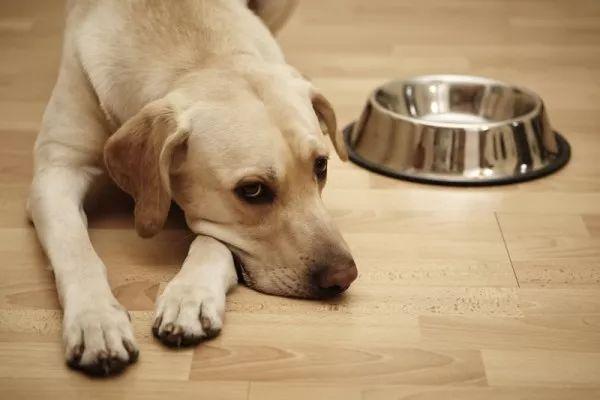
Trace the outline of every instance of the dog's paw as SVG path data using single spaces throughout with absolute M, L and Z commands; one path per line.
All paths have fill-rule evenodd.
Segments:
M 93 375 L 112 375 L 120 372 L 128 365 L 136 361 L 139 353 L 134 337 L 129 315 L 125 309 L 115 301 L 99 301 L 94 304 L 90 304 L 65 313 L 63 334 L 66 347 L 66 354 L 67 364 L 72 368 L 81 370 L 86 373 Z
M 168 346 L 186 346 L 196 344 L 202 340 L 216 336 L 220 333 L 223 324 L 224 304 L 224 296 L 218 296 L 204 286 L 171 282 L 158 300 L 153 327 L 153 334 Z

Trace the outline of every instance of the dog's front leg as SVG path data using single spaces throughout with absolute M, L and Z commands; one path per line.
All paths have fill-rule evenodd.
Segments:
M 205 236 L 199 236 L 193 241 L 188 255 L 180 271 L 167 286 L 157 302 L 153 332 L 163 343 L 172 346 L 190 345 L 218 334 L 222 328 L 225 305 L 226 292 L 237 283 L 237 277 L 231 252 L 224 244 L 212 238 Z
M 137 360 L 138 353 L 128 313 L 118 302 L 111 292 L 107 279 L 105 266 L 93 248 L 88 235 L 86 218 L 83 208 L 83 199 L 95 177 L 99 175 L 100 171 L 91 167 L 80 167 L 48 166 L 36 171 L 28 204 L 29 211 L 39 237 L 53 268 L 58 292 L 64 311 L 64 337 L 67 360 L 70 366 L 95 374 L 108 374 L 120 371 L 128 364 Z

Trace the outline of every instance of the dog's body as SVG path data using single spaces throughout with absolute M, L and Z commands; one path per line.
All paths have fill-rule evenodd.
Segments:
M 356 269 L 344 242 L 325 211 L 320 199 L 328 150 L 319 126 L 324 125 L 341 157 L 346 157 L 329 103 L 287 63 L 270 32 L 276 30 L 289 15 L 295 1 L 193 0 L 172 1 L 148 0 L 79 0 L 69 2 L 62 61 L 58 79 L 46 111 L 35 149 L 35 174 L 27 207 L 54 270 L 59 296 L 64 309 L 64 337 L 68 363 L 89 372 L 115 373 L 137 358 L 137 349 L 127 312 L 118 304 L 107 283 L 105 268 L 89 241 L 83 198 L 107 174 L 135 199 L 136 230 L 143 236 L 151 236 L 161 230 L 172 199 L 181 207 L 193 232 L 197 234 L 182 268 L 158 300 L 154 333 L 166 343 L 179 345 L 194 342 L 218 333 L 222 325 L 226 291 L 237 282 L 233 253 L 248 284 L 267 293 L 304 297 L 316 297 L 343 292 L 356 276 Z

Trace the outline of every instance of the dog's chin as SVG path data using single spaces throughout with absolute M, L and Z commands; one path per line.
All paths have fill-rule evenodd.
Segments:
M 295 287 L 286 286 L 285 288 L 279 287 L 275 285 L 265 284 L 261 284 L 258 280 L 254 279 L 251 270 L 238 254 L 233 253 L 234 263 L 239 283 L 244 285 L 254 290 L 264 294 L 282 297 L 312 300 L 322 300 L 340 297 L 340 293 L 334 290 L 323 289 L 318 287 L 314 282 L 308 282 L 304 285 L 299 284 Z
M 242 262 L 236 262 L 236 270 L 238 274 L 238 282 L 258 292 L 269 295 L 290 298 L 310 300 L 318 300 L 329 299 L 335 297 L 339 297 L 339 294 L 332 291 L 324 290 L 314 286 L 307 285 L 305 286 L 299 285 L 295 288 L 291 288 L 289 287 L 283 288 L 268 284 L 264 285 L 256 282 L 246 268 Z
M 279 288 L 275 287 L 258 285 L 245 285 L 254 290 L 263 294 L 274 296 L 296 299 L 312 300 L 316 300 L 323 299 L 330 297 L 330 296 L 320 294 L 319 292 L 310 290 L 304 290 L 300 288 L 297 290 L 283 290 Z

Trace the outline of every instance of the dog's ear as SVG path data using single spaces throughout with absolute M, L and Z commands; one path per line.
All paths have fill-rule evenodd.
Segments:
M 269 0 L 247 0 L 247 5 L 263 22 L 273 34 L 277 33 L 289 18 L 298 4 L 300 0 L 279 0 L 275 1 Z
M 185 143 L 188 136 L 187 130 L 178 128 L 173 109 L 166 99 L 160 99 L 147 105 L 133 117 L 124 123 L 120 129 L 109 138 L 104 147 L 104 158 L 107 169 L 110 175 L 119 187 L 131 195 L 135 201 L 135 226 L 139 235 L 143 237 L 151 237 L 162 229 L 169 212 L 171 201 L 169 174 L 174 151 Z
M 348 156 L 344 141 L 342 132 L 337 127 L 337 121 L 335 113 L 330 103 L 320 92 L 313 90 L 312 95 L 312 102 L 313 108 L 319 120 L 323 133 L 328 134 L 340 159 L 343 161 L 348 161 Z

